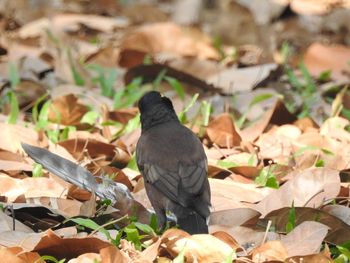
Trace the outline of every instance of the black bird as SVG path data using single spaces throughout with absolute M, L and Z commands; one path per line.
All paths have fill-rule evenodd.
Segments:
M 207 175 L 207 159 L 202 144 L 196 135 L 189 129 L 180 123 L 173 107 L 171 100 L 155 91 L 152 91 L 145 94 L 140 100 L 138 104 L 141 115 L 141 122 L 142 132 L 136 148 L 136 156 L 137 164 L 145 182 L 145 188 L 149 199 L 156 213 L 159 225 L 164 227 L 166 223 L 166 212 L 170 211 L 176 216 L 179 227 L 191 234 L 202 233 L 208 233 L 208 226 L 207 224 L 210 212 L 210 188 Z

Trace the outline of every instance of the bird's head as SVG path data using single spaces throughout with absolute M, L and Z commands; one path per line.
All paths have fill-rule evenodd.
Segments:
M 151 111 L 160 105 L 162 105 L 170 110 L 174 111 L 173 105 L 170 99 L 166 97 L 161 95 L 162 94 L 156 91 L 150 91 L 145 94 L 140 100 L 138 104 L 138 108 L 139 108 L 141 115 Z
M 141 114 L 141 118 L 142 130 L 144 131 L 158 124 L 167 122 L 172 121 L 179 121 L 176 114 L 172 103 L 170 99 L 166 97 L 161 95 L 158 91 L 150 91 L 145 94 L 140 100 L 138 104 L 138 107 Z

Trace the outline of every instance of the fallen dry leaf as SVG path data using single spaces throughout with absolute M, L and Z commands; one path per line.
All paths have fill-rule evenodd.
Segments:
M 336 197 L 340 190 L 340 183 L 339 172 L 335 170 L 324 168 L 312 168 L 301 171 L 293 171 L 290 176 L 292 179 L 287 182 L 262 200 L 255 206 L 255 209 L 260 212 L 263 216 L 274 210 L 284 207 L 290 207 L 294 201 L 294 206 L 298 206 L 317 207 L 323 204 L 323 200 L 330 200 Z
M 350 68 L 348 63 L 350 59 L 350 50 L 348 47 L 340 45 L 334 46 L 330 46 L 324 45 L 320 43 L 313 43 L 308 49 L 305 54 L 304 58 L 304 62 L 309 71 L 313 74 L 317 76 L 324 71 L 331 70 L 333 78 L 340 80 L 347 80 L 348 78 L 344 73 L 350 71 Z
M 284 246 L 281 241 L 275 240 L 277 241 L 270 241 L 265 243 L 252 251 L 252 258 L 254 262 L 277 261 L 283 261 L 288 257 L 288 253 L 286 248 Z
M 288 254 L 288 257 L 299 256 L 304 256 L 313 254 L 317 254 L 320 250 L 322 243 L 328 232 L 328 226 L 317 222 L 309 221 L 305 221 L 292 230 L 290 233 L 285 236 L 282 236 L 281 241 L 284 246 L 287 250 Z
M 131 67 L 142 63 L 143 59 L 146 54 L 167 53 L 174 54 L 180 56 L 194 56 L 200 58 L 218 59 L 218 54 L 214 48 L 209 43 L 205 36 L 201 35 L 199 37 L 189 34 L 184 30 L 175 24 L 169 22 L 167 23 L 156 23 L 145 25 L 135 29 L 135 30 L 125 37 L 121 44 L 120 57 L 119 64 L 124 67 Z
M 214 143 L 221 147 L 230 148 L 234 147 L 235 146 L 239 146 L 242 140 L 236 129 L 231 115 L 227 113 L 223 113 L 210 122 L 206 130 L 206 132 L 210 140 Z

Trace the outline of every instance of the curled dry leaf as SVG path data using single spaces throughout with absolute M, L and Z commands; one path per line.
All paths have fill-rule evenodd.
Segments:
M 235 146 L 239 146 L 242 140 L 236 129 L 231 115 L 227 113 L 223 113 L 210 122 L 206 130 L 206 132 L 208 136 L 212 143 L 214 143 L 221 147 L 227 148 L 231 148 Z
M 49 120 L 53 122 L 58 123 L 65 125 L 81 125 L 80 121 L 84 114 L 88 112 L 88 107 L 78 102 L 78 98 L 73 94 L 70 94 L 54 99 L 50 107 L 49 114 Z
M 340 190 L 340 180 L 338 171 L 326 168 L 311 168 L 301 171 L 295 171 L 289 174 L 292 179 L 287 182 L 262 200 L 255 207 L 255 209 L 260 212 L 263 216 L 272 211 L 284 207 L 290 207 L 294 201 L 294 206 L 299 206 L 318 207 L 323 204 L 324 200 L 329 200 L 337 197 Z
M 25 127 L 21 125 L 13 125 L 0 122 L 0 149 L 6 150 L 13 153 L 23 152 L 21 145 L 22 142 L 33 145 L 38 146 L 45 147 L 47 144 L 47 138 L 41 138 L 38 132 L 37 132 L 31 127 Z
M 40 178 L 32 178 L 18 179 L 12 178 L 5 174 L 0 174 L 0 195 L 4 196 L 8 198 L 8 202 L 14 202 L 18 198 L 23 195 L 27 198 L 44 197 L 62 197 L 66 196 L 67 192 L 65 188 L 55 181 L 51 179 L 42 177 Z
M 331 243 L 338 245 L 348 241 L 350 234 L 350 226 L 345 223 L 341 220 L 336 217 L 331 215 L 326 212 L 321 210 L 308 207 L 295 207 L 296 221 L 294 222 L 298 225 L 306 221 L 315 221 L 316 218 L 317 222 L 327 226 L 329 230 L 327 235 L 324 240 Z M 286 207 L 273 211 L 264 217 L 267 220 L 271 220 L 273 225 L 278 232 L 285 232 L 287 223 L 289 222 L 289 217 L 290 207 Z
M 194 34 L 190 34 L 173 23 L 168 22 L 166 23 L 155 23 L 142 26 L 136 29 L 128 35 L 122 40 L 120 54 L 120 60 L 119 64 L 124 67 L 131 67 L 142 63 L 143 59 L 146 54 L 167 53 L 174 54 L 180 56 L 188 56 L 201 58 L 216 59 L 220 58 L 217 52 L 213 47 L 205 36 L 198 33 L 199 37 Z
M 18 247 L 14 247 L 8 248 L 3 247 L 1 248 L 0 249 L 0 257 L 3 262 L 21 263 L 34 262 L 42 262 L 41 259 L 40 255 L 37 253 L 24 251 L 22 248 Z
M 271 241 L 267 242 L 260 246 L 256 248 L 252 251 L 252 258 L 253 262 L 277 261 L 283 261 L 288 257 L 288 253 L 286 248 L 284 246 L 281 241 L 275 240 L 277 241 Z
M 100 250 L 101 262 L 106 263 L 123 263 L 130 262 L 131 259 L 124 253 L 121 253 L 121 252 L 117 247 L 113 246 L 108 246 L 110 247 L 103 248 Z
M 333 117 L 328 119 L 327 119 L 323 124 L 320 129 L 320 134 L 328 137 L 333 138 L 342 142 L 346 142 L 349 143 L 350 141 L 350 133 L 346 130 L 345 129 L 350 123 L 347 119 L 340 117 Z
M 233 227 L 228 227 L 216 225 L 212 226 L 210 226 L 210 231 L 214 232 L 217 231 L 223 231 L 227 233 L 235 239 L 240 245 L 240 247 L 244 247 L 246 249 L 245 250 L 249 251 L 254 248 L 260 246 L 263 242 L 268 241 L 279 240 L 280 238 L 278 234 L 273 232 L 268 232 L 266 236 L 264 231 L 259 231 L 255 230 L 250 227 L 237 226 Z
M 282 236 L 281 241 L 284 246 L 287 250 L 289 257 L 298 256 L 303 256 L 308 255 L 315 254 L 319 252 L 324 239 L 327 235 L 329 227 L 323 224 L 317 222 L 309 221 L 305 221 L 299 225 L 288 234 L 286 236 Z
M 172 229 L 164 233 L 162 237 L 162 242 L 166 245 L 166 249 L 171 255 L 175 257 L 177 255 L 183 250 L 186 258 L 186 262 L 201 262 L 206 263 L 217 262 L 221 262 L 227 259 L 234 251 L 231 246 L 217 238 L 211 235 L 207 234 L 202 234 L 190 235 L 183 231 L 176 229 Z
M 263 159 L 270 159 L 277 163 L 288 163 L 291 158 L 291 156 L 293 149 L 292 145 L 295 140 L 302 134 L 299 128 L 290 124 L 286 124 L 281 126 L 273 128 L 266 133 L 262 134 L 257 141 L 256 144 L 259 148 L 259 156 Z
M 218 211 L 246 207 L 248 206 L 243 203 L 255 203 L 260 201 L 270 194 L 273 190 L 268 188 L 259 188 L 255 185 L 251 184 L 241 183 L 225 180 L 213 179 L 209 179 L 210 186 L 212 194 L 211 200 L 212 204 L 212 211 Z
M 331 70 L 333 78 L 340 80 L 347 80 L 348 78 L 344 73 L 350 70 L 348 63 L 350 59 L 350 50 L 348 47 L 340 45 L 336 46 L 328 46 L 318 43 L 314 43 L 309 47 L 304 56 L 304 62 L 310 73 L 317 76 L 324 71 Z M 302 2 L 301 0 L 297 2 Z
M 273 124 L 278 125 L 288 124 L 292 123 L 298 119 L 294 115 L 290 113 L 284 104 L 281 100 L 277 100 L 276 104 L 269 110 L 256 122 L 252 125 L 244 129 L 240 133 L 243 140 L 252 142 L 258 138 L 267 128 L 269 124 Z
M 35 247 L 33 251 L 37 252 L 42 255 L 49 255 L 53 256 L 57 258 L 64 258 L 68 259 L 75 258 L 82 254 L 87 253 L 99 253 L 100 249 L 110 246 L 110 243 L 101 240 L 94 237 L 74 238 L 62 238 L 58 236 L 52 231 L 48 230 L 46 234 L 42 237 L 40 241 Z
M 210 234 L 217 238 L 229 245 L 230 247 L 236 251 L 240 246 L 238 242 L 231 236 L 226 232 L 222 231 L 217 231 L 213 233 Z

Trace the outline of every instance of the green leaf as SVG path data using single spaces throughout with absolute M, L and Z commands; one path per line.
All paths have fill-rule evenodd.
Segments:
M 326 82 L 330 81 L 332 72 L 331 70 L 326 70 L 324 71 L 323 71 L 319 74 L 318 79 L 321 82 Z
M 210 117 L 210 115 L 212 111 L 211 103 L 206 101 L 202 101 L 201 104 L 202 123 L 203 126 L 208 126 Z
M 82 123 L 86 123 L 90 125 L 94 125 L 99 117 L 99 113 L 95 111 L 87 111 L 89 112 L 85 113 L 80 122 Z
M 135 117 L 129 120 L 125 127 L 123 131 L 125 135 L 126 134 L 129 133 L 140 127 L 140 114 L 138 113 Z
M 44 99 L 48 97 L 49 95 L 50 94 L 46 93 L 40 97 L 36 100 L 32 110 L 32 118 L 35 124 L 37 124 L 39 120 L 38 117 L 39 119 L 39 110 L 38 110 L 40 103 L 44 101 Z
M 153 64 L 152 57 L 150 54 L 146 54 L 144 57 L 143 62 L 144 65 L 152 65 Z
M 59 141 L 63 141 L 68 139 L 69 137 L 69 133 L 76 131 L 76 127 L 74 126 L 66 126 L 59 135 Z
M 333 260 L 333 262 L 338 263 L 349 263 L 349 258 L 342 254 L 340 255 L 336 258 Z
M 160 84 L 164 78 L 167 72 L 167 70 L 166 69 L 162 69 L 159 73 L 156 78 L 153 82 L 153 87 L 156 91 L 158 89 Z
M 350 109 L 348 109 L 343 107 L 341 111 L 341 115 L 345 117 L 346 119 L 350 120 Z
M 153 235 L 154 236 L 156 235 L 152 227 L 146 224 L 143 224 L 138 222 L 134 222 L 134 224 L 136 227 L 137 228 L 141 231 L 147 234 Z
M 9 94 L 8 95 L 10 103 L 10 107 L 11 109 L 10 114 L 8 118 L 8 123 L 11 124 L 16 124 L 18 118 L 19 112 L 19 107 L 17 98 L 16 94 L 12 91 L 11 91 L 7 93 Z
M 178 114 L 178 117 L 181 123 L 187 122 L 186 121 L 186 114 L 188 111 L 194 104 L 198 98 L 199 94 L 197 92 L 192 98 L 190 102 L 185 108 L 185 109 Z
M 49 262 L 60 263 L 64 263 L 65 261 L 65 259 L 57 260 L 55 257 L 47 255 L 44 255 L 40 257 L 40 259 L 46 262 L 49 261 Z
M 52 130 L 46 130 L 46 133 L 49 139 L 52 143 L 57 144 L 59 141 L 59 137 L 60 133 L 59 129 L 56 129 Z
M 350 253 L 349 249 L 346 248 L 342 246 L 337 246 L 338 250 L 345 256 L 349 259 L 350 259 Z
M 165 76 L 164 78 L 176 92 L 178 96 L 179 96 L 181 100 L 184 100 L 185 98 L 185 92 L 183 87 L 180 82 L 176 79 L 171 77 Z
M 286 233 L 289 233 L 295 228 L 296 224 L 296 211 L 294 206 L 294 202 L 293 200 L 292 205 L 289 211 L 288 218 L 288 222 L 286 226 Z
M 256 154 L 252 154 L 248 160 L 248 166 L 254 166 L 254 164 L 256 160 L 257 159 Z
M 15 89 L 20 82 L 20 78 L 19 75 L 18 70 L 15 64 L 11 63 L 10 63 L 8 68 L 10 84 L 12 89 Z
M 290 45 L 287 41 L 284 41 L 282 45 L 280 53 L 281 53 L 282 60 L 282 64 L 286 64 L 288 61 L 291 54 L 291 50 Z
M 256 106 L 255 105 L 267 100 L 275 96 L 273 95 L 275 94 L 268 93 L 264 93 L 266 94 L 261 94 L 254 97 L 250 103 L 249 106 L 250 107 Z
M 273 173 L 273 171 L 275 168 L 275 166 L 268 166 L 270 167 L 266 167 L 260 171 L 259 175 L 255 178 L 255 183 L 259 185 L 268 187 L 275 188 L 275 189 L 279 188 L 279 185 L 277 180 Z
M 96 223 L 92 220 L 87 218 L 71 218 L 66 221 L 72 221 L 77 224 L 84 227 L 94 230 L 97 230 L 102 233 L 106 236 L 108 240 L 112 240 L 112 239 L 109 232 L 104 228 L 100 228 L 102 227 Z
M 34 165 L 32 173 L 33 177 L 42 177 L 43 175 L 43 168 L 41 164 L 35 163 L 34 164 Z
M 298 79 L 293 71 L 293 70 L 288 67 L 285 68 L 286 72 L 288 79 L 288 80 L 292 87 L 294 87 L 297 91 L 302 92 L 303 86 Z
M 218 160 L 217 163 L 218 166 L 222 168 L 227 169 L 238 166 L 238 164 L 232 161 Z
M 305 80 L 306 84 L 304 92 L 306 92 L 305 91 L 309 93 L 309 96 L 310 94 L 316 91 L 316 87 L 315 83 L 313 79 L 304 62 L 302 62 L 299 64 L 299 68 L 301 71 Z
M 324 167 L 325 165 L 325 161 L 321 159 L 320 159 L 316 161 L 315 166 L 316 167 Z
M 124 228 L 124 232 L 126 233 L 126 239 L 134 244 L 134 245 L 137 250 L 141 250 L 142 246 L 141 244 L 140 237 L 138 230 L 131 225 L 128 226 Z
M 270 176 L 269 178 L 268 176 L 265 186 L 268 187 L 275 189 L 278 189 L 279 188 L 279 184 L 277 180 L 274 176 Z
M 128 163 L 127 166 L 129 168 L 136 171 L 139 171 L 136 160 L 135 152 L 132 156 L 132 157 Z
M 38 123 L 37 121 L 36 126 L 37 130 L 43 129 L 47 126 L 49 122 L 48 121 L 49 110 L 51 105 L 51 101 L 49 100 L 45 102 L 40 111 L 37 120 L 38 118 Z
M 236 253 L 234 250 L 229 254 L 231 255 L 228 255 L 224 262 L 225 263 L 232 263 L 237 257 Z
M 71 70 L 75 85 L 80 86 L 84 86 L 85 84 L 85 82 L 83 78 L 78 71 L 75 66 L 74 63 L 70 50 L 68 50 L 68 59 L 70 66 Z
M 309 145 L 311 146 L 305 146 L 298 149 L 293 155 L 294 157 L 298 157 L 302 155 L 307 151 L 312 151 L 319 150 L 321 149 L 315 146 Z
M 152 228 L 154 232 L 158 232 L 158 223 L 157 216 L 154 214 L 152 214 L 150 220 L 150 224 L 149 224 L 151 228 Z

